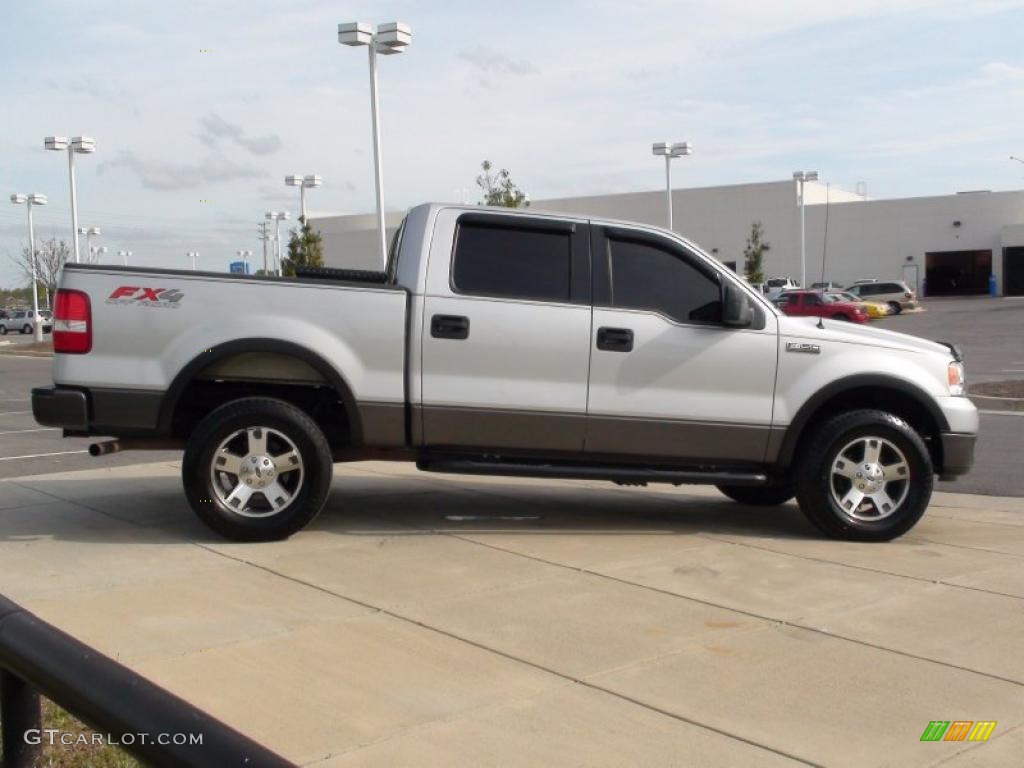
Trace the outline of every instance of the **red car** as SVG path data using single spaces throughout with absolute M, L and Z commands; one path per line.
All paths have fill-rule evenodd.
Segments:
M 845 301 L 839 297 L 815 291 L 790 291 L 783 294 L 777 302 L 777 306 L 787 315 L 794 316 L 813 316 L 860 323 L 865 323 L 868 319 L 867 311 L 860 305 L 852 302 Z

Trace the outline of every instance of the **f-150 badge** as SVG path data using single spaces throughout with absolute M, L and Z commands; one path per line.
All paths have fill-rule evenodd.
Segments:
M 818 344 L 800 342 L 788 342 L 786 345 L 786 351 L 789 352 L 811 354 L 820 354 L 821 348 Z
M 118 286 L 110 295 L 106 301 L 107 304 L 157 307 L 178 309 L 185 293 L 178 289 L 154 288 L 134 286 Z

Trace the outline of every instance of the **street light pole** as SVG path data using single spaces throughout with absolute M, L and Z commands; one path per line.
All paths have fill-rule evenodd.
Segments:
M 34 341 L 39 342 L 43 341 L 42 325 L 39 316 L 38 287 L 38 278 L 36 252 L 34 238 L 33 205 L 46 205 L 48 201 L 47 196 L 39 193 L 26 194 L 11 194 L 10 199 L 13 204 L 26 204 L 28 225 L 33 304 L 33 317 Z
M 386 263 L 387 255 L 385 220 L 383 202 L 382 154 L 381 150 L 377 66 L 377 54 L 389 55 L 402 53 L 411 42 L 411 29 L 406 23 L 394 22 L 379 25 L 375 31 L 372 25 L 362 22 L 338 24 L 338 37 L 339 43 L 351 46 L 367 45 L 369 53 L 369 60 L 371 109 L 378 238 L 382 264 Z
M 252 251 L 243 249 L 235 251 L 237 256 L 242 259 L 244 267 L 244 274 L 249 275 L 249 257 L 252 256 Z
M 78 235 L 79 230 L 78 221 L 76 185 L 74 154 L 89 154 L 96 151 L 96 141 L 90 137 L 80 136 L 71 138 L 56 136 L 51 136 L 44 139 L 44 146 L 46 150 L 61 151 L 66 150 L 68 154 L 70 194 L 72 222 L 72 235 L 74 250 L 74 263 L 80 263 L 80 251 Z
M 84 234 L 87 238 L 87 251 L 86 251 L 89 261 L 86 263 L 91 263 L 92 257 L 95 253 L 91 241 L 92 236 L 98 236 L 102 234 L 101 228 L 97 227 L 79 227 L 76 231 L 78 235 Z
M 693 151 L 692 145 L 688 142 L 669 143 L 665 142 L 659 142 L 652 145 L 652 154 L 665 157 L 666 188 L 667 228 L 673 230 L 673 214 L 671 172 L 671 162 L 674 158 L 691 155 Z
M 797 171 L 793 173 L 793 179 L 797 181 L 799 192 L 800 226 L 801 279 L 800 284 L 801 289 L 806 286 L 806 257 L 805 202 L 805 183 L 808 181 L 817 181 L 819 176 L 817 171 Z
M 99 246 L 97 247 L 90 247 L 90 255 L 91 253 L 90 263 L 100 264 L 102 255 L 105 254 L 108 250 L 106 246 Z
M 300 188 L 300 198 L 301 222 L 304 227 L 307 223 L 307 215 L 305 197 L 305 189 L 321 186 L 322 182 L 322 177 L 315 174 L 304 175 L 306 176 L 293 175 L 285 176 L 285 184 L 288 186 L 296 186 Z
M 276 274 L 280 277 L 282 273 L 281 264 L 282 254 L 280 236 L 280 222 L 283 220 L 288 220 L 290 216 L 289 212 L 285 211 L 281 212 L 273 211 L 268 211 L 265 215 L 265 219 L 275 221 L 276 233 L 275 237 L 276 243 L 275 249 L 276 255 Z
M 197 271 L 197 260 L 199 256 L 198 252 L 191 251 L 186 253 L 186 256 L 191 259 L 191 265 L 192 271 Z
M 123 266 L 128 266 L 128 259 L 133 255 L 132 251 L 128 250 L 119 250 L 118 255 L 122 258 Z

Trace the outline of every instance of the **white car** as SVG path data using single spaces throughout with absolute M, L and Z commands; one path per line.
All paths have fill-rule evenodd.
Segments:
M 790 290 L 795 290 L 801 288 L 798 282 L 789 277 L 777 277 L 769 278 L 764 284 L 765 288 L 764 293 L 769 300 L 775 300 L 783 293 Z
M 114 437 L 89 449 L 95 455 L 131 448 L 184 448 L 182 478 L 189 504 L 206 525 L 228 538 L 253 541 L 285 538 L 310 522 L 326 503 L 335 463 L 373 459 L 414 462 L 422 471 L 611 481 L 619 483 L 711 484 L 741 504 L 779 505 L 795 497 L 809 520 L 830 537 L 883 541 L 907 532 L 927 509 L 936 475 L 947 479 L 969 471 L 978 427 L 978 412 L 966 395 L 961 358 L 954 346 L 824 318 L 787 316 L 698 246 L 665 229 L 578 215 L 425 203 L 410 210 L 394 238 L 386 271 L 366 274 L 325 269 L 291 278 L 83 264 L 65 265 L 55 303 L 53 386 L 32 391 L 36 421 L 74 436 Z
M 0 335 L 4 335 L 14 331 L 24 334 L 34 333 L 37 321 L 41 326 L 44 334 L 49 334 L 53 329 L 51 312 L 47 311 L 41 311 L 37 314 L 30 310 L 15 310 L 8 313 L 8 317 L 0 320 Z
M 847 288 L 846 292 L 850 293 L 863 300 L 888 305 L 893 314 L 898 314 L 905 309 L 915 309 L 918 305 L 916 293 L 905 281 L 880 281 L 874 280 L 870 282 L 859 282 Z

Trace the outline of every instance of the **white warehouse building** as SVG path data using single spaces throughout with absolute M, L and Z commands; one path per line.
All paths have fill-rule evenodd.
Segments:
M 817 182 L 806 182 L 806 282 L 829 280 L 846 286 L 861 278 L 902 279 L 925 296 L 987 294 L 992 275 L 998 294 L 1024 295 L 1024 191 L 959 193 L 951 195 L 895 199 L 871 199 Z M 695 242 L 730 267 L 743 271 L 743 252 L 753 222 L 760 221 L 771 248 L 764 261 L 765 276 L 788 276 L 800 280 L 800 213 L 797 181 L 786 181 L 672 190 L 674 230 Z M 374 215 L 313 216 L 310 223 L 323 234 L 326 266 L 381 269 L 376 243 Z M 533 201 L 530 209 L 623 219 L 661 226 L 666 222 L 665 191 L 655 191 Z M 386 216 L 390 235 L 399 224 L 404 213 L 394 211 Z

